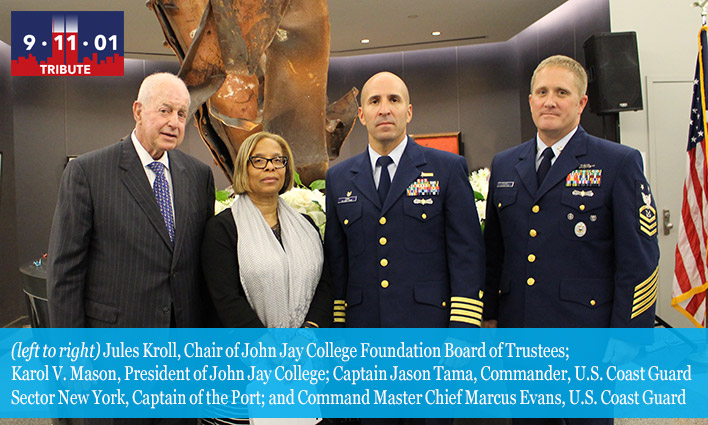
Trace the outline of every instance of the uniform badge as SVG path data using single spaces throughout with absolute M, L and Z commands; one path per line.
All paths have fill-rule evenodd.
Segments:
M 351 203 L 357 201 L 357 196 L 352 196 L 352 191 L 347 191 L 346 196 L 344 197 L 339 197 L 337 201 L 337 204 Z
M 574 228 L 574 232 L 577 237 L 582 237 L 586 235 L 587 231 L 587 227 L 585 223 L 581 221 L 576 224 Z
M 572 195 L 576 196 L 585 197 L 592 197 L 594 196 L 594 192 L 591 190 L 586 191 L 584 190 L 573 190 L 572 193 Z
M 432 205 L 433 203 L 433 199 L 427 198 L 429 199 L 420 199 L 418 198 L 413 200 L 413 203 L 416 204 L 424 205 L 428 204 Z
M 567 175 L 566 180 L 566 187 L 591 186 L 600 186 L 601 182 L 602 169 L 579 169 L 573 171 Z
M 440 188 L 439 187 L 439 181 L 431 180 L 426 179 L 428 178 L 419 178 L 409 186 L 406 190 L 407 196 L 422 196 L 439 195 Z
M 434 177 L 434 173 L 430 172 L 421 172 L 421 176 L 422 178 L 429 177 Z
M 497 182 L 497 188 L 510 188 L 514 187 L 514 181 L 501 181 Z
M 652 205 L 652 196 L 649 187 L 643 183 L 638 183 L 638 187 L 640 196 L 638 200 L 639 208 L 638 212 L 639 214 L 639 230 L 650 237 L 654 236 L 657 232 L 658 226 L 655 208 Z

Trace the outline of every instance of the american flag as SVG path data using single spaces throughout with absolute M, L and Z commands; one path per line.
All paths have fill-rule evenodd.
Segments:
M 708 271 L 706 242 L 708 238 L 708 180 L 708 170 L 706 162 L 705 114 L 706 100 L 706 89 L 704 76 L 707 53 L 706 31 L 708 27 L 703 26 L 699 34 L 699 52 L 694 81 L 687 152 L 688 158 L 686 178 L 683 189 L 683 199 L 677 246 L 675 257 L 675 267 L 672 296 L 672 306 L 682 313 L 698 327 L 703 327 L 705 323 L 706 295 Z

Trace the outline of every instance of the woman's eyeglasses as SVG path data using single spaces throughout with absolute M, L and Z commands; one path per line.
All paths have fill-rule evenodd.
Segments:
M 279 169 L 286 167 L 288 160 L 288 156 L 279 156 L 272 158 L 267 158 L 256 156 L 250 156 L 249 161 L 254 168 L 259 169 L 266 169 L 268 162 L 272 163 L 274 168 Z

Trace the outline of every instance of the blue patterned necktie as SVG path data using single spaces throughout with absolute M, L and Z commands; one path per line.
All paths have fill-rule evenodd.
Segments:
M 382 156 L 377 159 L 376 164 L 381 167 L 380 179 L 379 180 L 378 193 L 382 204 L 383 204 L 389 191 L 391 184 L 391 180 L 390 175 L 388 169 L 389 164 L 393 163 L 392 157 L 386 156 Z
M 553 152 L 552 148 L 548 147 L 542 152 L 542 159 L 538 168 L 537 173 L 537 182 L 539 187 L 545 178 L 548 172 L 551 167 L 551 161 L 554 156 L 554 152 Z
M 167 182 L 164 171 L 165 166 L 161 162 L 155 161 L 147 166 L 157 175 L 153 185 L 153 190 L 156 198 L 171 240 L 174 244 L 174 220 L 172 210 L 172 205 L 168 182 Z

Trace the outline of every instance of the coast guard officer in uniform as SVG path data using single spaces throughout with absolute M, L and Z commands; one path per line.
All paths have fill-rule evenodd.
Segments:
M 553 56 L 541 62 L 533 74 L 529 99 L 533 120 L 538 130 L 537 137 L 521 145 L 498 154 L 492 162 L 484 238 L 487 250 L 485 326 L 518 327 L 652 327 L 654 322 L 659 252 L 657 240 L 657 220 L 653 195 L 644 175 L 641 154 L 634 149 L 588 135 L 579 125 L 581 114 L 587 102 L 587 75 L 579 62 L 564 56 Z M 611 424 L 614 419 L 514 419 L 513 424 Z
M 413 116 L 408 90 L 404 82 L 394 74 L 383 72 L 372 76 L 362 88 L 359 120 L 367 128 L 369 145 L 366 151 L 331 168 L 327 174 L 327 222 L 325 236 L 325 252 L 332 269 L 332 284 L 335 297 L 334 325 L 353 327 L 476 327 L 481 326 L 484 264 L 483 243 L 475 206 L 474 194 L 468 181 L 468 170 L 464 157 L 418 145 L 406 133 L 406 126 Z
M 538 130 L 537 137 L 521 145 L 498 154 L 492 163 L 485 233 L 487 261 L 485 318 L 489 325 L 503 327 L 652 327 L 654 322 L 659 252 L 657 240 L 657 222 L 654 198 L 643 172 L 642 158 L 637 150 L 589 135 L 579 125 L 581 114 L 587 102 L 587 76 L 581 65 L 573 59 L 560 55 L 550 57 L 539 64 L 532 77 L 529 101 L 533 120 Z

